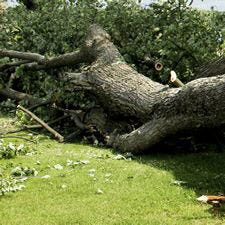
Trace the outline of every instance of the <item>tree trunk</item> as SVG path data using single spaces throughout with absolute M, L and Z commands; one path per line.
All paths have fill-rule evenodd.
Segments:
M 105 111 L 109 118 L 113 118 L 114 121 L 135 119 L 142 126 L 126 134 L 116 131 L 109 133 L 108 145 L 124 152 L 131 152 L 138 153 L 149 150 L 153 146 L 161 141 L 168 136 L 184 130 L 203 127 L 215 127 L 225 123 L 225 76 L 223 75 L 198 79 L 188 83 L 182 87 L 178 88 L 169 88 L 169 86 L 160 84 L 155 82 L 134 70 L 131 66 L 127 65 L 118 51 L 111 41 L 109 35 L 97 25 L 92 25 L 86 40 L 80 51 L 75 54 L 74 63 L 87 62 L 90 64 L 79 74 L 69 73 L 65 75 L 68 80 L 76 86 L 84 87 L 87 91 L 95 95 L 100 105 Z M 52 59 L 46 62 L 38 68 L 36 63 L 35 69 L 44 69 L 45 65 L 56 67 L 66 65 L 72 65 L 71 58 L 67 63 L 67 57 L 63 62 L 56 65 Z M 219 71 L 225 73 L 225 71 L 220 69 Z M 16 55 L 18 59 L 18 51 Z M 14 54 L 10 52 L 11 56 Z
M 219 58 L 218 59 L 208 63 L 200 68 L 196 77 L 197 78 L 205 77 L 209 77 L 217 75 L 221 75 L 225 73 L 225 57 L 223 56 Z

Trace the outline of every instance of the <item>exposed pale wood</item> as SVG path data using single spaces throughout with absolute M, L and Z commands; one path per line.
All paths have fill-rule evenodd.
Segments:
M 171 74 L 170 78 L 170 82 L 173 83 L 174 86 L 179 87 L 183 87 L 184 85 L 180 79 L 178 78 L 176 73 L 174 72 L 176 71 L 171 71 L 170 74 Z
M 163 64 L 160 62 L 156 60 L 151 59 L 150 57 L 146 56 L 144 59 L 144 63 L 149 66 L 154 67 L 155 70 L 160 71 L 163 69 Z

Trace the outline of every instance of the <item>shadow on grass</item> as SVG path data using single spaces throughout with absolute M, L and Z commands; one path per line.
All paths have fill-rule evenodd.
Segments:
M 148 165 L 156 167 L 163 170 L 166 170 L 173 173 L 175 179 L 179 181 L 185 181 L 185 184 L 181 184 L 183 187 L 190 188 L 195 191 L 197 195 L 217 195 L 225 192 L 225 152 L 220 153 L 210 152 L 205 152 L 201 153 L 175 154 L 173 153 L 169 154 L 163 153 L 147 155 L 148 156 L 141 156 L 137 161 Z
M 156 153 L 140 157 L 137 161 L 144 164 L 170 172 L 174 175 L 174 179 L 179 182 L 180 181 L 184 181 L 185 183 L 181 183 L 180 186 L 194 190 L 196 192 L 196 196 L 207 195 L 216 195 L 225 194 L 225 152 L 220 153 L 210 152 L 205 152 L 201 153 L 189 153 L 183 154 L 175 153 L 160 153 L 156 154 Z M 225 212 L 224 208 L 215 209 L 213 206 L 207 211 L 215 217 L 224 218 Z

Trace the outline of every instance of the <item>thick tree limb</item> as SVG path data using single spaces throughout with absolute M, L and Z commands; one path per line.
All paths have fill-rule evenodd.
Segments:
M 26 52 L 22 52 L 11 50 L 0 50 L 0 57 L 5 57 L 16 58 L 24 60 L 34 61 L 36 62 L 43 63 L 45 61 L 45 57 L 39 54 L 35 53 Z
M 45 100 L 34 97 L 31 95 L 14 90 L 10 88 L 6 88 L 8 87 L 0 89 L 0 95 L 4 96 L 4 97 L 12 99 L 18 101 L 18 102 L 23 100 L 27 101 L 29 105 L 34 105 L 42 103 Z
M 114 147 L 125 152 L 127 151 L 136 153 L 140 153 L 149 149 L 154 145 L 169 135 L 177 133 L 180 131 L 190 129 L 204 127 L 215 127 L 225 123 L 225 75 L 208 78 L 204 78 L 190 82 L 186 86 L 175 93 L 170 93 L 172 90 L 165 91 L 166 97 L 161 99 L 154 98 L 157 102 L 154 113 L 150 121 L 131 133 L 123 135 L 112 136 L 108 143 Z
M 0 50 L 0 57 L 7 57 L 16 58 L 24 60 L 28 60 L 30 63 L 19 63 L 17 64 L 18 66 L 24 64 L 23 67 L 24 68 L 28 70 L 42 70 L 46 69 L 55 68 L 66 66 L 73 66 L 78 64 L 81 63 L 91 62 L 93 59 L 91 55 L 86 53 L 85 49 L 80 49 L 82 50 L 70 53 L 69 53 L 48 59 L 47 59 L 43 56 L 35 53 L 23 52 L 14 51 L 10 50 Z M 0 71 L 2 66 L 3 69 L 4 68 L 9 65 L 3 64 L 5 65 L 0 66 Z
M 92 60 L 91 57 L 82 50 L 74 52 L 58 56 L 59 57 L 54 57 L 44 61 L 40 64 L 41 63 L 29 63 L 24 65 L 23 67 L 28 70 L 43 70 L 53 68 L 57 68 L 67 66 L 72 66 L 76 65 L 80 63 L 84 63 L 88 62 Z
M 78 51 L 61 55 L 57 57 L 52 58 L 48 60 L 44 63 L 45 68 L 55 68 L 65 66 L 73 66 L 80 63 L 87 62 L 90 60 L 90 56 L 89 58 L 82 50 L 80 51 Z
M 60 143 L 62 143 L 64 141 L 64 137 L 61 135 L 59 133 L 49 126 L 43 121 L 31 112 L 23 107 L 19 105 L 16 107 L 26 113 L 31 117 L 38 123 L 41 125 L 51 133 L 53 134 L 55 138 L 57 138 Z
M 223 56 L 219 58 L 218 59 L 208 63 L 199 68 L 199 71 L 197 73 L 196 78 L 207 77 L 209 77 L 219 75 L 225 74 L 225 57 Z

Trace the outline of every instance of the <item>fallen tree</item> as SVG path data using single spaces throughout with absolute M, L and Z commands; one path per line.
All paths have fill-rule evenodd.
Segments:
M 118 50 L 111 41 L 109 35 L 100 27 L 96 25 L 92 25 L 89 30 L 87 37 L 79 51 L 48 59 L 38 54 L 20 52 L 9 50 L 0 50 L 0 57 L 7 57 L 21 59 L 21 63 L 14 63 L 13 67 L 21 66 L 26 70 L 43 70 L 86 63 L 86 66 L 78 73 L 65 73 L 61 78 L 68 83 L 73 84 L 74 90 L 81 89 L 95 96 L 97 102 L 100 107 L 96 109 L 89 110 L 88 116 L 82 117 L 83 129 L 90 129 L 91 126 L 106 138 L 106 144 L 123 152 L 129 152 L 138 153 L 146 151 L 169 136 L 185 130 L 207 127 L 211 128 L 220 126 L 225 123 L 225 75 L 222 75 L 225 71 L 220 69 L 220 73 L 210 77 L 197 79 L 188 83 L 181 87 L 177 88 L 171 88 L 167 85 L 163 85 L 152 80 L 139 73 L 125 62 Z M 5 87 L 0 90 L 0 94 L 20 101 L 23 95 L 9 88 Z M 43 100 L 24 94 L 24 98 L 28 98 L 34 104 L 43 102 Z M 2 75 L 6 69 L 9 70 L 10 64 L 0 66 Z

